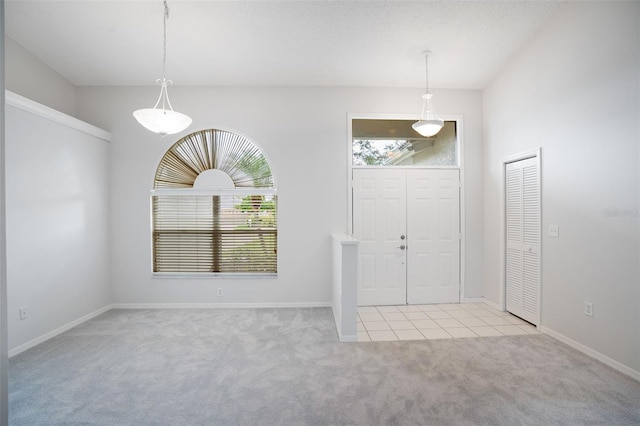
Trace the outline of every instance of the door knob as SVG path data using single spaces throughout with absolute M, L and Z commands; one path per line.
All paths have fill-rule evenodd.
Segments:
M 406 249 L 406 245 L 402 244 L 404 245 L 402 245 L 396 248 L 402 249 L 400 250 L 404 250 Z
M 405 235 L 401 235 L 400 238 L 402 240 L 403 240 L 407 237 Z

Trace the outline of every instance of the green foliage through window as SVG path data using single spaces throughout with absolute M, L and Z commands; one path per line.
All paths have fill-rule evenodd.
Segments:
M 153 272 L 218 273 L 267 273 L 272 274 L 277 272 L 277 198 L 274 190 L 271 194 L 268 188 L 274 188 L 272 173 L 266 158 L 257 146 L 242 136 L 228 132 L 212 129 L 194 133 L 183 138 L 169 149 L 158 166 L 154 187 L 169 192 L 152 195 L 153 239 Z M 214 195 L 191 194 L 190 190 L 199 174 L 210 169 L 221 170 L 227 174 L 242 194 Z M 256 188 L 257 193 L 251 194 L 250 188 Z
M 388 164 L 391 160 L 404 150 L 408 149 L 411 145 L 405 140 L 379 140 L 353 139 L 353 165 L 366 165 L 371 166 Z

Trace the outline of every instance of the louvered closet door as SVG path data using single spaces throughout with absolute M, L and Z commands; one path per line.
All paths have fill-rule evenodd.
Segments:
M 540 195 L 538 162 L 537 157 L 506 164 L 506 272 L 506 307 L 508 311 L 536 325 L 539 323 L 540 287 Z

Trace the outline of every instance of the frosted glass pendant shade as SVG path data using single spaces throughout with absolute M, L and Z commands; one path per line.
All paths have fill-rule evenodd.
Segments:
M 422 97 L 423 100 L 422 111 L 419 121 L 414 123 L 412 126 L 414 130 L 424 137 L 430 137 L 436 135 L 441 130 L 444 125 L 444 121 L 435 114 L 431 100 L 433 96 L 429 91 L 428 61 L 428 57 L 431 52 L 428 50 L 424 52 L 425 58 L 425 70 L 426 90 Z
M 164 78 L 156 81 L 161 87 L 160 94 L 156 103 L 153 108 L 142 109 L 134 111 L 133 115 L 138 122 L 144 127 L 153 132 L 165 136 L 169 134 L 174 134 L 183 131 L 192 123 L 192 119 L 187 115 L 174 111 L 171 105 L 168 95 L 168 86 L 173 82 Z
M 433 95 L 429 93 L 423 94 L 423 108 L 420 120 L 412 125 L 413 129 L 420 134 L 425 137 L 433 136 L 439 132 L 444 125 L 444 121 L 434 113 L 431 101 Z
M 186 129 L 192 123 L 192 119 L 186 115 L 172 110 L 152 108 L 134 110 L 133 115 L 135 118 L 141 125 L 149 130 L 162 136 L 178 133 Z
M 424 120 L 420 120 L 412 125 L 413 129 L 417 132 L 423 136 L 428 137 L 433 136 L 439 132 L 442 128 L 444 124 L 444 121 L 440 119 L 426 119 Z
M 166 0 L 163 0 L 164 11 L 163 22 L 163 42 L 163 63 L 162 72 L 163 78 L 155 80 L 161 87 L 159 96 L 153 108 L 140 109 L 133 112 L 134 118 L 144 127 L 149 130 L 162 136 L 178 133 L 186 129 L 192 123 L 192 119 L 187 115 L 174 111 L 168 96 L 168 88 L 173 82 L 167 79 L 165 74 L 166 62 L 166 53 L 167 39 L 166 34 L 167 20 L 169 16 L 169 9 Z

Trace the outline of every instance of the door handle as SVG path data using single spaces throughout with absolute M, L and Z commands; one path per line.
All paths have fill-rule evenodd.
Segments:
M 403 245 L 396 247 L 402 250 L 405 250 L 406 249 L 406 245 L 403 244 Z

